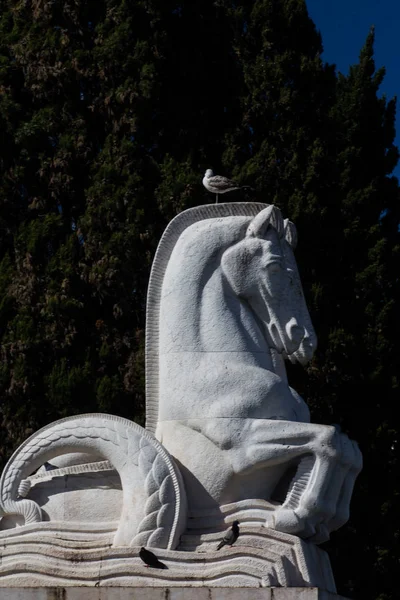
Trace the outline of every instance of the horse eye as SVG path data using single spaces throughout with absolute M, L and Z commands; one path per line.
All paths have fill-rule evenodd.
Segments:
M 277 274 L 281 272 L 281 265 L 278 263 L 274 262 L 266 265 L 266 267 L 271 274 Z

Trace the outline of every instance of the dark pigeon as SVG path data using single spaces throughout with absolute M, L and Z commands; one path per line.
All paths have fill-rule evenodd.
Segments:
M 139 554 L 139 555 L 141 559 L 147 566 L 160 569 L 166 569 L 168 568 L 164 563 L 160 562 L 156 555 L 143 547 L 141 547 Z
M 235 543 L 239 536 L 239 520 L 238 522 L 237 520 L 233 522 L 231 529 L 227 532 L 223 538 L 223 539 L 219 544 L 216 550 L 220 550 L 224 545 L 228 545 L 232 546 Z

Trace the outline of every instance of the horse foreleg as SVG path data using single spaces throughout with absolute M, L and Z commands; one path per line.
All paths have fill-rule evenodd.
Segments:
M 295 459 L 300 459 L 297 471 L 289 489 L 285 502 L 273 515 L 269 524 L 278 530 L 308 538 L 316 542 L 322 542 L 329 538 L 329 532 L 347 520 L 349 503 L 353 484 L 357 475 L 361 468 L 361 455 L 356 444 L 333 427 L 313 424 L 276 421 L 253 420 L 246 424 L 240 437 L 237 441 L 242 451 L 235 444 L 236 454 L 235 471 L 237 472 L 289 463 Z
M 350 465 L 350 468 L 347 472 L 338 494 L 338 500 L 335 514 L 333 516 L 328 523 L 329 531 L 333 531 L 341 527 L 349 519 L 349 508 L 355 480 L 362 468 L 362 455 L 357 444 L 345 436 L 342 436 L 342 441 L 346 441 L 350 446 L 349 451 L 346 452 L 346 456 L 351 457 L 351 451 L 353 454 L 353 458 Z
M 338 431 L 334 438 L 335 453 L 327 456 L 324 444 L 316 447 L 315 463 L 309 479 L 309 485 L 305 487 L 304 492 L 299 499 L 298 505 L 295 509 L 295 514 L 306 526 L 301 536 L 307 538 L 316 543 L 320 543 L 329 539 L 329 533 L 342 525 L 348 520 L 351 495 L 355 480 L 361 469 L 362 463 L 361 454 L 356 443 L 351 441 L 347 436 Z

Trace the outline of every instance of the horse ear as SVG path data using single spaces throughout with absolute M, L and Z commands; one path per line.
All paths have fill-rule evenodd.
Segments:
M 245 236 L 252 237 L 263 237 L 265 234 L 269 225 L 275 228 L 278 233 L 279 237 L 283 237 L 284 231 L 284 224 L 281 212 L 278 208 L 273 205 L 270 205 L 257 214 L 250 223 Z
M 295 225 L 287 219 L 285 219 L 284 224 L 284 235 L 286 240 L 293 249 L 295 249 L 297 245 L 298 238 L 297 235 L 297 231 Z

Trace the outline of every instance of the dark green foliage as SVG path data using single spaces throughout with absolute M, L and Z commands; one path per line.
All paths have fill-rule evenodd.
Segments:
M 319 351 L 308 370 L 290 368 L 291 383 L 307 400 L 317 423 L 337 423 L 361 444 L 366 466 L 356 485 L 351 521 L 328 544 L 340 593 L 357 598 L 379 600 L 396 598 L 400 530 L 398 414 L 400 359 L 400 321 L 395 310 L 399 303 L 400 212 L 398 181 L 390 175 L 399 157 L 394 140 L 395 101 L 378 96 L 384 70 L 375 71 L 371 31 L 357 63 L 345 77 L 321 61 L 321 39 L 307 13 L 304 0 L 192 0 L 186 3 L 175 0 L 0 0 L 0 447 L 2 462 L 31 431 L 62 416 L 89 411 L 112 412 L 144 423 L 144 338 L 146 289 L 153 254 L 166 222 L 183 209 L 212 201 L 200 182 L 207 167 L 255 188 L 254 199 L 277 204 L 298 226 L 300 242 L 297 254 L 309 306 L 319 338 Z

